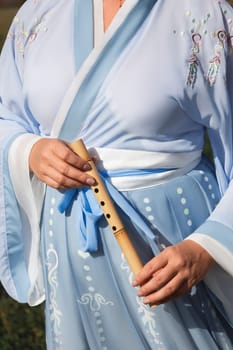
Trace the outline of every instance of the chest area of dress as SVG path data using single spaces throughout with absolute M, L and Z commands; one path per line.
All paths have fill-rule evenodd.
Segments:
M 165 135 L 177 135 L 177 130 L 182 131 L 189 129 L 190 122 L 180 106 L 180 100 L 184 94 L 185 84 L 185 67 L 187 56 L 185 46 L 177 48 L 173 32 L 173 26 L 168 23 L 166 16 L 159 16 L 156 8 L 122 51 L 116 57 L 116 61 L 108 75 L 104 78 L 103 83 L 96 100 L 96 105 L 103 107 L 102 100 L 106 103 L 105 106 L 113 119 L 105 119 L 111 129 L 111 123 L 117 124 L 120 131 L 141 135 L 143 129 L 144 136 Z M 35 47 L 28 53 L 25 74 L 25 87 L 30 109 L 48 134 L 61 103 L 62 99 L 74 77 L 74 60 L 73 29 L 70 23 L 71 15 L 66 14 L 63 20 L 61 31 L 56 30 L 50 40 L 37 41 Z M 102 112 L 96 108 L 95 119 Z
M 141 134 L 142 130 L 149 135 L 156 134 L 167 135 L 173 132 L 177 134 L 176 130 L 186 129 L 190 123 L 186 115 L 181 106 L 181 99 L 183 98 L 186 87 L 185 78 L 185 69 L 184 65 L 186 60 L 185 52 L 175 52 L 175 43 L 168 43 L 172 36 L 172 30 L 162 28 L 158 24 L 150 23 L 139 31 L 121 54 L 105 79 L 97 98 L 97 106 L 101 99 L 105 100 L 107 108 L 111 111 L 118 124 L 125 130 L 130 131 L 135 134 Z

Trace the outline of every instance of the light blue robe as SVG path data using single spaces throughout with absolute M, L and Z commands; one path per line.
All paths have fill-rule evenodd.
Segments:
M 222 291 L 231 285 L 233 253 L 232 176 L 233 161 L 232 122 L 232 59 L 233 11 L 225 1 L 157 0 L 126 0 L 106 34 L 97 42 L 93 34 L 96 30 L 93 24 L 94 7 L 91 1 L 35 1 L 29 0 L 18 13 L 9 32 L 1 57 L 0 68 L 1 165 L 2 177 L 0 185 L 1 203 L 0 261 L 1 281 L 10 295 L 21 302 L 38 303 L 46 297 L 47 345 L 49 349 L 165 349 L 233 349 L 233 339 L 231 326 L 232 302 Z M 130 235 L 145 263 L 161 249 L 188 237 L 203 245 L 216 259 L 217 265 L 207 278 L 183 297 L 150 310 L 136 295 L 137 291 L 131 286 L 132 274 L 89 190 L 75 193 L 71 201 L 65 204 L 66 194 L 47 187 L 45 194 L 41 220 L 35 223 L 25 211 L 27 194 L 14 192 L 17 175 L 21 174 L 20 164 L 26 162 L 32 144 L 39 137 L 58 137 L 70 141 L 82 137 L 89 148 L 158 152 L 175 155 L 199 152 L 203 149 L 206 128 L 213 148 L 217 181 L 210 163 L 204 159 L 189 172 L 158 185 L 117 192 L 110 184 L 109 189 Z M 84 251 L 83 245 L 93 231 L 98 250 Z M 125 163 L 121 173 L 125 176 L 130 172 Z M 82 230 L 82 225 L 93 228 L 92 223 L 97 230 Z M 60 213 L 58 206 L 65 205 L 65 213 Z M 85 216 L 81 210 L 84 205 L 89 213 Z M 136 169 L 140 177 L 142 169 Z

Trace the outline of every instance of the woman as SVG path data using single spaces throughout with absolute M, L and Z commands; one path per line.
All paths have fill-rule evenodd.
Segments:
M 18 301 L 36 305 L 46 298 L 46 324 L 48 349 L 179 349 L 233 349 L 232 322 L 232 299 L 233 223 L 231 210 L 233 157 L 231 96 L 232 92 L 232 51 L 233 13 L 231 7 L 224 1 L 159 0 L 93 1 L 46 0 L 42 1 L 28 0 L 20 10 L 13 22 L 1 56 L 0 94 L 1 136 L 1 281 L 10 295 Z M 94 198 L 89 186 L 95 184 L 95 178 L 89 175 L 90 164 L 72 151 L 70 143 L 79 138 L 83 139 L 96 163 L 129 234 L 145 266 L 137 276 L 133 276 Z M 205 131 L 208 131 L 213 150 L 217 180 L 211 165 L 202 155 Z

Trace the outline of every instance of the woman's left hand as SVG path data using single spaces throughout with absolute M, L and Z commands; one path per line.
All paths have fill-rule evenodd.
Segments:
M 133 287 L 140 286 L 138 293 L 139 297 L 144 297 L 144 304 L 154 304 L 158 305 L 167 302 L 180 296 L 187 292 L 195 285 L 203 279 L 215 262 L 211 255 L 201 246 L 192 240 L 184 240 L 182 242 L 167 248 L 147 263 L 136 277 L 133 283 Z

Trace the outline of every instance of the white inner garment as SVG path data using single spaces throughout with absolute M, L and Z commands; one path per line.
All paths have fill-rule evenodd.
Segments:
M 110 180 L 113 185 L 120 191 L 131 190 L 153 186 L 163 183 L 174 178 L 185 174 L 193 169 L 200 161 L 202 152 L 200 151 L 175 153 L 155 152 L 130 150 L 103 148 L 94 148 L 88 150 L 92 156 L 97 156 L 101 161 L 98 162 L 98 168 L 101 170 L 113 171 L 141 169 L 143 170 L 156 169 L 169 169 L 162 172 L 154 173 L 148 175 L 126 176 L 122 176 L 112 177 Z M 168 170 L 172 168 L 173 170 Z
M 103 0 L 95 0 L 93 4 L 94 4 L 94 47 L 96 47 L 100 45 L 103 40 L 104 34 L 104 27 L 103 8 Z

